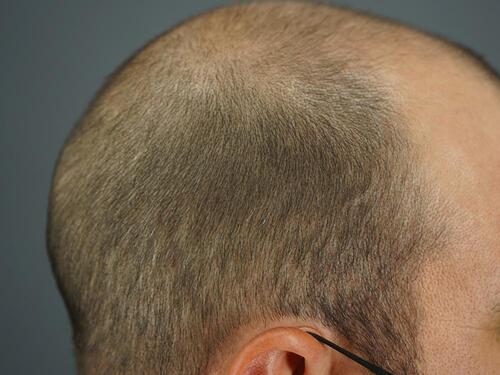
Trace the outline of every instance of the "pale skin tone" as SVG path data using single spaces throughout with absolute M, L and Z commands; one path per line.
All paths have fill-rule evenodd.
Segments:
M 425 314 L 418 337 L 423 349 L 420 370 L 421 374 L 500 374 L 500 80 L 488 80 L 478 68 L 452 54 L 438 48 L 420 48 L 433 45 L 429 39 L 416 37 L 415 45 L 383 45 L 389 51 L 397 50 L 405 56 L 405 62 L 388 59 L 381 72 L 386 80 L 397 88 L 397 101 L 410 121 L 412 139 L 419 147 L 429 178 L 462 216 L 460 230 L 463 236 L 452 248 L 441 250 L 440 255 L 425 264 L 416 284 L 419 298 Z M 244 328 L 233 341 L 232 352 L 224 357 L 219 367 L 212 373 L 234 375 L 294 374 L 299 367 L 298 355 L 304 358 L 304 374 L 324 375 L 331 374 L 369 374 L 367 370 L 317 341 L 304 331 L 311 330 L 348 349 L 351 345 L 334 331 L 312 321 L 284 320 L 267 325 Z
M 427 318 L 423 323 L 420 334 L 425 360 L 422 373 L 457 374 L 500 374 L 500 147 L 500 81 L 491 81 L 484 78 L 476 68 L 465 63 L 459 63 L 451 56 L 444 54 L 431 59 L 419 61 L 410 69 L 401 71 L 401 78 L 406 80 L 404 91 L 410 94 L 403 101 L 413 125 L 412 131 L 428 165 L 431 178 L 448 198 L 469 221 L 462 240 L 426 265 L 418 283 Z

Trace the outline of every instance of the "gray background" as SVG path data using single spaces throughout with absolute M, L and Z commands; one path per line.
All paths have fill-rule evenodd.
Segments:
M 152 37 L 190 15 L 227 2 L 221 1 L 145 1 L 129 0 L 97 1 L 18 1 L 0 1 L 0 110 L 1 196 L 0 306 L 0 374 L 74 374 L 74 367 L 72 358 L 69 320 L 51 274 L 45 248 L 45 229 L 48 191 L 55 159 L 65 137 L 107 75 L 121 62 Z M 335 2 L 389 16 L 440 34 L 467 45 L 485 57 L 496 70 L 500 70 L 500 21 L 500 0 L 428 0 L 424 1 L 396 0 L 355 0 Z

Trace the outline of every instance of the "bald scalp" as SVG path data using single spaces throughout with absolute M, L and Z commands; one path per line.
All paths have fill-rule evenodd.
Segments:
M 380 59 L 370 57 L 367 35 L 374 40 L 394 26 L 353 11 L 320 4 L 293 2 L 260 2 L 218 8 L 185 21 L 156 38 L 137 52 L 112 75 L 66 140 L 54 171 L 47 228 L 47 244 L 57 279 L 72 319 L 79 370 L 81 374 L 108 373 L 202 374 L 215 366 L 217 356 L 226 353 L 240 326 L 288 317 L 317 321 L 346 337 L 355 349 L 374 362 L 397 373 L 417 374 L 420 343 L 416 340 L 421 314 L 412 286 L 426 254 L 446 245 L 449 238 L 446 203 L 427 184 L 416 152 L 407 134 L 405 121 L 391 95 L 392 89 L 379 75 Z

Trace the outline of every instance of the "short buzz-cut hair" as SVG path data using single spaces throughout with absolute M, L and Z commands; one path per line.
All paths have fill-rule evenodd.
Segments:
M 450 243 L 449 206 L 427 180 L 417 147 L 411 140 L 405 115 L 393 98 L 395 89 L 382 80 L 377 67 L 381 60 L 363 58 L 363 49 L 354 47 L 366 35 L 385 27 L 385 21 L 343 8 L 322 4 L 271 1 L 224 6 L 191 18 L 150 41 L 112 74 L 67 138 L 54 171 L 49 201 L 47 244 L 54 272 L 71 318 L 75 352 L 80 374 L 203 374 L 230 349 L 236 331 L 250 324 L 293 318 L 319 322 L 344 336 L 358 353 L 396 373 L 417 374 L 421 347 L 417 335 L 423 312 L 414 285 L 424 258 Z

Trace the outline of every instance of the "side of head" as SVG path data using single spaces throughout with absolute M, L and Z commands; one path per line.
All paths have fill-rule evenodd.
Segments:
M 396 373 L 416 374 L 422 361 L 422 343 L 418 336 L 424 312 L 418 298 L 415 281 L 425 260 L 459 240 L 454 223 L 461 217 L 430 182 L 418 150 L 410 135 L 408 120 L 397 103 L 397 91 L 382 78 L 381 61 L 368 42 L 381 37 L 390 27 L 381 21 L 343 9 L 303 3 L 271 2 L 220 8 L 188 20 L 150 42 L 112 75 L 66 140 L 54 172 L 48 217 L 47 242 L 53 267 L 72 320 L 76 355 L 81 374 L 288 374 L 303 368 L 310 374 L 354 373 L 361 368 L 326 348 L 303 331 L 306 327 Z

